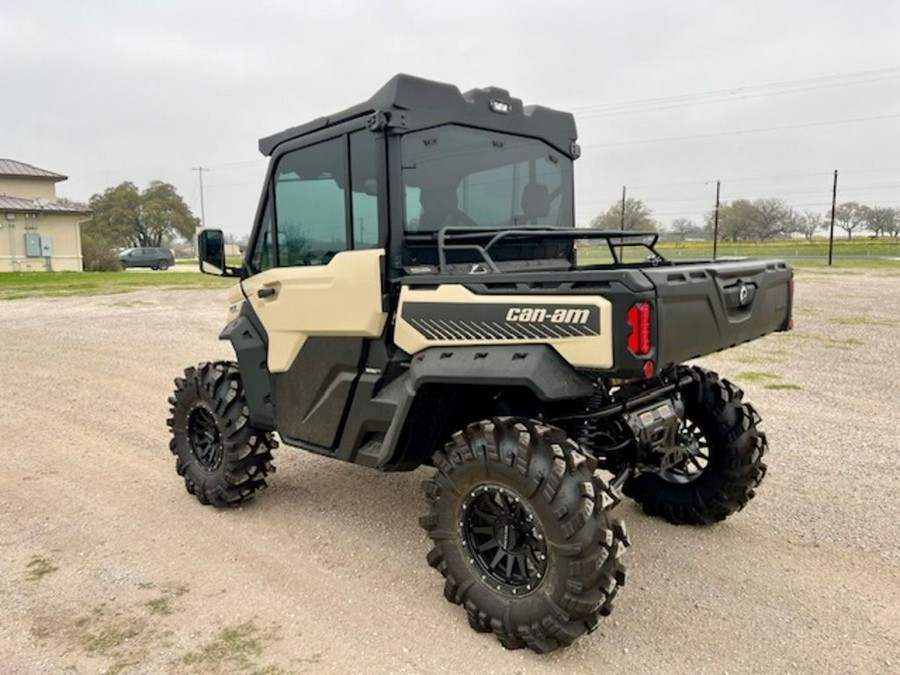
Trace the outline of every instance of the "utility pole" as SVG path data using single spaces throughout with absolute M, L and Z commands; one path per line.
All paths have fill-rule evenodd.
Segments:
M 713 260 L 715 260 L 717 256 L 718 227 L 719 223 L 720 199 L 720 194 L 721 180 L 716 180 L 716 201 L 714 213 L 713 251 Z
M 622 192 L 621 215 L 621 230 L 624 231 L 625 229 L 626 205 L 626 186 L 623 186 Z
M 833 252 L 834 232 L 836 205 L 836 199 L 838 179 L 838 170 L 834 170 L 833 184 L 832 203 L 830 222 L 829 249 L 828 258 L 828 265 L 832 266 Z
M 199 176 L 200 195 L 201 207 L 201 227 L 205 229 L 205 215 L 204 200 L 203 181 L 202 177 L 204 172 L 208 172 L 210 169 L 200 166 L 191 169 L 197 171 Z

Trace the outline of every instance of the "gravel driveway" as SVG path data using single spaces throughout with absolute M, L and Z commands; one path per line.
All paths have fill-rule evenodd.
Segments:
M 645 673 L 900 672 L 900 275 L 801 273 L 797 281 L 796 329 L 700 361 L 740 384 L 762 415 L 772 450 L 768 476 L 751 506 L 725 523 L 707 529 L 677 528 L 645 516 L 630 502 L 618 507 L 630 530 L 629 578 L 615 610 L 597 632 L 550 656 L 504 651 L 493 638 L 470 631 L 463 611 L 442 599 L 442 579 L 425 564 L 426 540 L 416 521 L 425 508 L 418 486 L 428 470 L 387 476 L 282 447 L 269 490 L 245 509 L 225 512 L 202 507 L 184 491 L 167 448 L 167 399 L 175 374 L 196 361 L 230 357 L 228 346 L 215 340 L 225 316 L 224 291 L 142 291 L 106 297 L 14 300 L 0 303 L 3 373 L 0 382 L 0 670 L 4 673 L 217 672 L 473 672 Z

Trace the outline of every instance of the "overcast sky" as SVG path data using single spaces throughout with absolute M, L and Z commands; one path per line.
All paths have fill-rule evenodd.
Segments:
M 0 155 L 71 176 L 57 188 L 59 195 L 85 201 L 94 193 L 129 179 L 142 187 L 155 178 L 173 183 L 199 217 L 200 201 L 195 166 L 209 166 L 205 179 L 206 224 L 240 236 L 249 232 L 266 164 L 257 151 L 258 138 L 365 100 L 397 71 L 450 82 L 464 89 L 500 85 L 525 102 L 575 111 L 583 154 L 576 164 L 577 220 L 583 224 L 620 197 L 623 184 L 665 223 L 680 215 L 700 220 L 714 200 L 716 178 L 723 180 L 722 197 L 782 197 L 799 209 L 825 210 L 829 206 L 832 170 L 841 170 L 839 199 L 900 206 L 900 4 L 897 0 L 770 2 L 549 2 L 305 1 L 197 2 L 188 0 L 96 1 L 0 0 Z

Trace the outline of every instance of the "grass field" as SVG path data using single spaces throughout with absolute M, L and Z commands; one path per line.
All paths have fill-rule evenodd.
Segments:
M 48 273 L 0 273 L 0 300 L 45 296 L 89 295 L 114 294 L 149 287 L 158 287 L 182 289 L 225 288 L 235 281 L 192 272 L 170 271 L 165 273 L 153 272 L 106 272 L 84 273 L 70 272 Z M 900 240 L 879 240 L 862 239 L 853 241 L 841 240 L 835 242 L 833 267 L 827 266 L 827 240 L 729 244 L 723 242 L 718 248 L 718 256 L 745 256 L 786 257 L 796 269 L 822 273 L 849 273 L 862 269 L 879 269 L 900 274 Z M 672 260 L 707 259 L 712 257 L 712 242 L 663 242 L 657 247 L 663 255 Z M 583 264 L 610 262 L 608 250 L 605 246 L 583 246 L 579 246 L 579 261 Z M 646 250 L 634 248 L 627 261 L 640 261 L 646 256 Z M 197 264 L 195 260 L 184 260 L 177 263 L 179 268 L 184 269 Z M 239 259 L 228 259 L 231 265 L 241 264 Z
M 828 258 L 828 241 L 824 239 L 815 239 L 811 242 L 794 240 L 757 243 L 738 243 L 720 242 L 717 249 L 717 256 L 770 256 L 793 257 L 815 257 Z M 834 257 L 900 257 L 900 239 L 874 239 L 863 238 L 855 240 L 835 240 L 834 245 Z M 670 258 L 685 257 L 712 257 L 712 241 L 690 241 L 688 242 L 662 242 L 658 248 L 663 254 Z
M 175 263 L 177 267 L 198 267 L 198 260 L 195 258 L 189 258 L 187 259 L 177 259 Z M 243 258 L 240 256 L 230 256 L 226 258 L 226 264 L 230 266 L 241 266 L 243 262 Z
M 157 287 L 183 289 L 214 288 L 223 288 L 233 284 L 235 280 L 188 272 L 61 272 L 49 273 L 39 272 L 27 273 L 0 273 L 0 300 L 5 300 L 45 296 L 100 295 L 122 293 L 142 288 Z
M 781 257 L 789 259 L 794 267 L 827 267 L 828 249 L 828 240 L 815 238 L 812 242 L 792 240 L 788 241 L 720 243 L 717 248 L 717 257 L 741 256 L 758 257 Z M 875 240 L 865 238 L 857 240 L 835 240 L 833 257 L 834 267 L 841 268 L 855 267 L 900 268 L 900 239 L 881 239 Z M 711 259 L 713 252 L 712 241 L 689 241 L 685 242 L 660 242 L 656 247 L 662 255 L 671 260 Z M 579 261 L 586 264 L 609 262 L 610 256 L 606 245 L 580 245 L 579 250 Z M 638 262 L 647 255 L 646 248 L 631 248 L 625 257 L 627 262 Z

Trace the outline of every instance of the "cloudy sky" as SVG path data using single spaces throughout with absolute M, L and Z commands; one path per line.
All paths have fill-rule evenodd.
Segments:
M 239 236 L 249 232 L 265 166 L 256 146 L 258 138 L 363 100 L 398 71 L 450 82 L 464 89 L 496 84 L 526 102 L 575 111 L 584 155 L 576 164 L 577 220 L 584 223 L 621 196 L 622 186 L 649 205 L 662 223 L 681 216 L 700 220 L 714 200 L 716 178 L 722 180 L 722 197 L 782 197 L 797 208 L 825 211 L 829 203 L 833 169 L 840 169 L 839 199 L 900 206 L 900 1 L 752 1 L 582 2 L 374 0 L 316 2 L 269 0 L 239 3 L 183 0 L 97 1 L 0 0 L 0 155 L 71 176 L 57 188 L 60 195 L 81 200 L 127 179 L 143 186 L 155 178 L 173 183 L 199 216 L 200 202 L 196 166 L 204 166 L 206 222 Z

